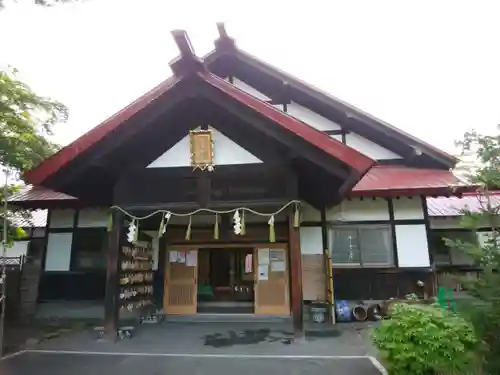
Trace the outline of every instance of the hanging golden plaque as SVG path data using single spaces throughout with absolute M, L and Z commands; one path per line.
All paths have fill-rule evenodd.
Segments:
M 190 140 L 191 162 L 191 166 L 195 169 L 199 168 L 202 170 L 208 169 L 209 171 L 213 170 L 214 166 L 214 154 L 213 147 L 212 130 L 194 130 L 190 132 Z

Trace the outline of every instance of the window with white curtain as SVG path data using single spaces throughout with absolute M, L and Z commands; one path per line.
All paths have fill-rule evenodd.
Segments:
M 338 266 L 355 267 L 389 267 L 394 265 L 394 255 L 392 243 L 391 228 L 389 225 L 368 225 L 350 226 L 345 225 L 332 227 L 329 230 L 330 251 L 333 264 Z

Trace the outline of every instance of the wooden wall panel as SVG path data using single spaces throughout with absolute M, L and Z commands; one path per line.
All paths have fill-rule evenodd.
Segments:
M 185 236 L 187 227 L 171 227 L 167 228 L 166 237 L 168 243 L 182 244 L 197 243 L 213 243 L 215 247 L 217 244 L 231 242 L 237 243 L 252 242 L 259 242 L 264 243 L 269 241 L 269 229 L 268 225 L 253 225 L 247 224 L 246 229 L 246 234 L 243 236 L 234 234 L 232 227 L 228 228 L 228 232 L 222 233 L 222 229 L 221 227 L 220 239 L 216 240 L 213 238 L 214 234 L 214 230 L 212 226 L 208 227 L 192 227 L 191 236 L 191 240 L 186 241 Z M 276 242 L 288 242 L 288 233 L 286 224 L 275 224 Z
M 308 254 L 302 254 L 302 272 L 303 294 L 303 299 L 307 301 L 325 300 L 326 296 L 326 284 L 324 264 L 324 255 L 320 254 L 316 254 L 312 255 Z

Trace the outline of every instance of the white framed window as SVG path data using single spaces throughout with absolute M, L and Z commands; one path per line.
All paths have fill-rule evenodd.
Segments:
M 394 266 L 394 251 L 392 241 L 391 228 L 389 224 L 385 225 L 359 225 L 354 226 L 347 225 L 329 227 L 329 237 L 330 253 L 332 258 L 332 262 L 335 266 L 342 267 L 389 267 Z

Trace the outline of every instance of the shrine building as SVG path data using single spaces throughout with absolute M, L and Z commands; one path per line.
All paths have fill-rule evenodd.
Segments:
M 290 319 L 300 331 L 305 307 L 314 301 L 355 300 L 382 300 L 415 292 L 419 280 L 428 294 L 436 293 L 433 260 L 429 250 L 430 229 L 426 198 L 457 196 L 472 189 L 451 173 L 457 159 L 397 128 L 241 50 L 220 23 L 214 50 L 202 58 L 196 55 L 185 31 L 171 32 L 181 54 L 170 63 L 173 75 L 24 175 L 28 186 L 9 201 L 20 208 L 49 210 L 45 229 L 32 238 L 29 253 L 39 267 L 38 305 L 48 301 L 101 301 L 108 331 L 116 329 L 119 316 L 150 305 L 170 317 L 203 314 L 239 314 Z

